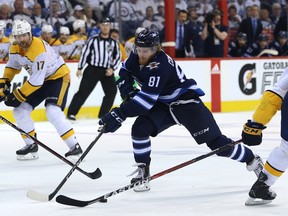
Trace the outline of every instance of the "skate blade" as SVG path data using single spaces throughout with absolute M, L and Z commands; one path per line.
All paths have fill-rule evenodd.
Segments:
M 25 155 L 16 155 L 16 159 L 21 161 L 28 160 L 35 160 L 39 158 L 38 153 L 36 152 L 34 153 L 29 153 Z
M 151 190 L 150 189 L 150 184 L 148 183 L 143 183 L 145 184 L 135 186 L 133 189 L 135 192 L 143 192 Z
M 245 203 L 246 206 L 253 206 L 260 205 L 264 205 L 268 204 L 272 202 L 272 200 L 264 200 L 259 198 L 255 198 L 249 197 Z

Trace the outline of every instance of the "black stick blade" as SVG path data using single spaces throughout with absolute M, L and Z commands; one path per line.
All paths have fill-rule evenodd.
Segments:
M 90 174 L 92 179 L 97 179 L 101 177 L 102 175 L 102 173 L 100 169 L 98 168 L 92 173 L 88 173 Z
M 56 201 L 59 203 L 66 205 L 81 207 L 84 207 L 88 205 L 89 204 L 85 201 L 82 201 L 71 198 L 68 197 L 63 195 L 60 195 L 56 197 Z

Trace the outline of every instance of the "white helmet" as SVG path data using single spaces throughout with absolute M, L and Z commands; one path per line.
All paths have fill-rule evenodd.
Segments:
M 0 20 L 0 38 L 3 38 L 5 35 L 6 23 L 2 20 Z
M 70 31 L 68 27 L 62 26 L 60 28 L 60 34 L 69 35 L 70 35 Z
M 12 35 L 14 36 L 24 34 L 29 32 L 32 37 L 31 26 L 26 20 L 22 19 L 23 20 L 16 20 L 13 22 L 12 31 Z
M 79 20 L 75 20 L 73 23 L 73 30 L 76 31 L 77 31 L 82 28 L 85 28 L 85 21 L 83 20 L 77 19 Z
M 46 24 L 44 25 L 43 25 L 41 29 L 41 33 L 45 33 L 43 32 L 49 33 L 53 33 L 53 27 L 51 25 L 47 24 Z

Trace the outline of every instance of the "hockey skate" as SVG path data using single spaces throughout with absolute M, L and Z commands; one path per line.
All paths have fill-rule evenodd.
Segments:
M 16 159 L 19 160 L 34 160 L 39 158 L 38 153 L 38 145 L 34 143 L 31 145 L 27 145 L 22 148 L 21 149 L 16 151 Z
M 249 197 L 245 203 L 246 206 L 261 205 L 267 204 L 272 202 L 272 200 L 276 198 L 277 194 L 272 190 L 269 187 L 265 182 L 268 178 L 267 175 L 262 172 L 259 175 L 258 179 L 254 184 L 250 190 L 249 193 Z
M 72 162 L 76 162 L 80 157 L 83 152 L 79 144 L 77 143 L 72 150 L 71 148 L 70 151 L 68 151 L 65 155 L 66 158 Z
M 256 175 L 258 177 L 264 166 L 263 162 L 260 156 L 256 155 L 255 154 L 255 158 L 248 164 L 247 165 L 246 167 L 248 171 L 254 171 L 254 172 Z
M 132 184 L 136 182 L 146 179 L 145 181 L 140 183 L 144 183 L 143 184 L 139 184 L 135 185 L 133 189 L 135 192 L 139 192 L 148 191 L 150 190 L 150 184 L 148 178 L 147 180 L 146 178 L 150 177 L 149 166 L 148 166 L 144 163 L 135 163 L 137 164 L 133 165 L 138 167 L 135 171 L 130 174 L 129 176 L 131 176 L 137 173 L 137 176 L 133 178 L 132 177 L 131 184 Z

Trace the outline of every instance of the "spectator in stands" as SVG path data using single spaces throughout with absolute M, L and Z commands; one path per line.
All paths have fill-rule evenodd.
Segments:
M 244 33 L 241 32 L 237 34 L 236 41 L 230 41 L 229 44 L 228 53 L 228 57 L 242 57 L 246 51 L 247 49 L 247 35 Z
M 39 3 L 35 3 L 33 6 L 32 11 L 32 17 L 31 17 L 33 21 L 32 27 L 35 28 L 35 27 L 37 28 L 41 28 L 42 25 L 43 27 L 43 24 L 47 23 L 45 19 L 42 15 L 42 8 L 40 4 Z
M 176 35 L 176 52 L 175 57 L 180 58 L 189 57 L 193 57 L 194 55 L 194 51 L 192 45 L 191 45 L 189 40 L 190 38 L 190 30 L 186 22 L 187 22 L 188 18 L 188 12 L 185 10 L 179 10 L 177 15 L 176 28 L 175 27 Z
M 259 18 L 259 10 L 258 6 L 254 5 L 251 9 L 251 17 L 245 18 L 241 23 L 239 27 L 238 32 L 242 32 L 246 34 L 247 36 L 247 44 L 250 45 L 257 41 L 259 34 L 261 34 L 263 28 L 261 22 Z
M 4 5 L 5 4 L 9 6 L 9 12 L 13 12 L 14 11 L 13 4 L 15 0 L 0 0 L 0 6 Z
M 205 56 L 208 57 L 224 57 L 224 41 L 227 37 L 228 35 L 226 26 L 221 25 L 221 11 L 217 10 L 214 10 L 213 12 L 205 17 L 204 27 L 201 36 L 202 39 L 205 40 Z
M 51 11 L 48 12 L 48 16 L 46 18 L 47 23 L 50 23 L 56 30 L 58 34 L 59 31 L 61 26 L 65 25 L 67 22 L 67 20 L 65 16 L 60 14 L 60 3 L 59 5 L 58 0 L 52 0 L 50 8 Z M 52 24 L 51 22 L 52 19 Z
M 8 59 L 10 45 L 10 41 L 5 35 L 6 23 L 2 20 L 0 20 L 0 61 L 7 61 Z
M 228 11 L 228 27 L 231 28 L 235 29 L 237 31 L 239 27 L 242 20 L 240 16 L 237 14 L 237 10 L 235 6 L 234 5 L 230 5 L 232 6 L 229 6 Z
M 282 31 L 288 32 L 288 0 L 286 0 L 285 10 L 285 14 L 282 16 L 280 18 L 277 24 L 276 25 L 274 32 L 274 38 L 277 38 L 279 32 Z
M 86 31 L 85 21 L 83 20 L 77 20 L 73 22 L 73 32 L 74 32 L 71 36 L 71 40 L 73 41 L 74 49 L 72 54 L 70 55 L 72 56 L 71 59 L 75 60 L 79 60 L 82 53 L 82 49 L 85 44 L 87 40 Z
M 52 44 L 54 40 L 52 37 L 53 35 L 53 27 L 51 25 L 47 24 L 46 24 L 42 26 L 41 30 L 41 34 L 40 39 L 41 39 L 45 41 L 50 45 L 52 45 Z
M 86 7 L 85 10 L 86 22 L 85 20 L 87 28 L 92 28 L 96 26 L 96 22 L 93 18 L 93 12 L 92 8 L 88 7 Z
M 198 15 L 195 7 L 189 9 L 189 19 L 188 26 L 190 34 L 189 40 L 193 47 L 195 56 L 198 57 L 204 57 L 204 41 L 201 37 L 201 34 L 203 30 L 203 23 L 199 21 L 198 20 Z
M 108 3 L 109 2 L 111 1 L 109 0 L 104 1 L 102 0 L 86 0 L 87 2 L 87 4 L 84 4 L 87 6 L 92 9 L 92 10 L 94 13 L 93 18 L 94 16 L 97 20 L 101 20 L 103 16 L 103 12 L 105 7 Z
M 145 29 L 146 28 L 140 27 L 138 27 L 135 32 L 134 36 L 127 40 L 124 47 L 125 48 L 126 56 L 129 57 L 130 53 L 133 49 L 135 38 L 141 31 Z
M 273 41 L 269 44 L 269 48 L 272 49 L 274 49 L 278 51 L 278 56 L 287 56 L 288 54 L 288 37 L 287 32 L 283 31 L 280 31 L 278 34 L 277 39 Z
M 154 19 L 154 13 L 153 8 L 152 6 L 148 6 L 146 9 L 146 15 L 144 20 L 142 24 L 142 27 L 150 30 L 158 31 L 158 32 L 163 29 L 164 26 L 158 22 Z
M 124 46 L 123 47 L 122 43 L 119 42 L 119 33 L 120 33 L 118 29 L 114 28 L 111 28 L 110 31 L 110 37 L 117 41 L 118 41 L 118 43 L 121 53 L 121 61 L 124 61 L 127 57 Z
M 263 29 L 270 29 L 272 32 L 272 20 L 270 18 L 270 13 L 268 8 L 263 6 L 262 8 L 261 6 L 260 13 L 260 19 Z
M 246 16 L 246 14 L 245 1 L 243 0 L 235 0 L 234 2 L 230 3 L 229 2 L 228 8 L 232 5 L 234 5 L 236 8 L 237 13 L 241 18 L 242 21 Z
M 15 20 L 19 20 L 23 19 L 27 20 L 30 24 L 33 24 L 33 22 L 30 16 L 31 16 L 31 11 L 27 10 L 29 9 L 24 8 L 24 1 L 22 0 L 15 0 L 14 5 L 13 3 L 14 7 L 14 12 L 11 14 L 10 19 Z
M 271 15 L 272 27 L 273 32 L 281 16 L 282 8 L 281 9 L 281 4 L 276 2 L 277 3 L 273 3 L 272 6 L 272 13 Z
M 157 8 L 157 13 L 154 14 L 154 19 L 158 22 L 162 24 L 164 28 L 165 20 L 165 13 L 164 4 L 159 4 Z
M 72 9 L 73 9 L 71 4 L 70 4 L 69 0 L 52 0 L 52 2 L 55 1 L 58 3 L 59 7 L 58 12 L 58 16 L 65 19 L 66 20 L 67 20 L 69 16 L 70 18 L 70 11 L 72 11 Z
M 73 42 L 74 41 L 70 40 L 70 32 L 69 28 L 65 26 L 61 26 L 60 29 L 60 37 L 55 42 L 52 46 L 53 49 L 57 52 L 58 52 L 60 56 L 62 56 L 64 60 L 71 60 L 72 56 L 73 48 L 74 50 Z
M 5 4 L 1 4 L 3 5 L 0 5 L 0 20 L 1 20 L 5 21 L 6 25 L 6 28 L 12 28 L 13 19 L 12 21 L 10 13 L 10 9 L 9 5 Z
M 84 20 L 86 19 L 85 16 L 84 8 L 80 5 L 76 5 L 74 8 L 74 10 L 73 15 L 68 18 L 68 22 L 73 22 L 78 19 L 86 21 Z
M 251 45 L 249 45 L 244 55 L 244 57 L 255 57 L 259 55 L 264 49 L 268 49 L 268 39 L 267 35 L 263 34 L 260 34 L 256 42 L 255 42 Z M 269 54 L 265 54 L 261 56 L 270 56 Z
M 122 0 L 121 7 L 121 25 L 122 23 L 121 29 L 125 29 L 125 31 L 121 32 L 122 36 L 125 41 L 132 37 L 139 26 L 142 26 L 142 23 L 144 19 L 145 9 L 145 4 L 143 1 L 139 0 L 130 0 L 127 2 L 123 2 Z M 118 6 L 118 2 L 113 2 L 110 7 L 109 14 L 109 16 L 112 20 L 116 18 L 116 16 L 115 11 L 119 11 L 115 9 L 115 5 Z

